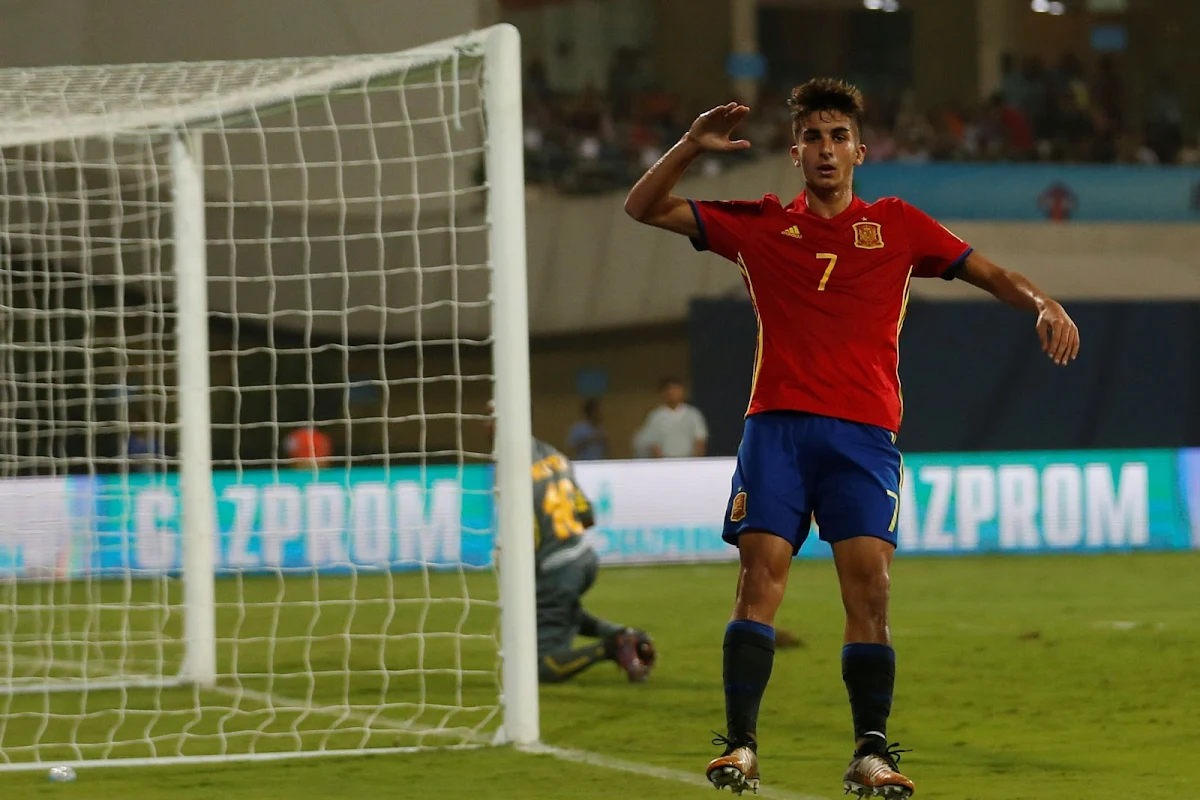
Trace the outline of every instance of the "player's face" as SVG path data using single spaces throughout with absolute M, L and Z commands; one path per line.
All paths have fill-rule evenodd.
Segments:
M 821 190 L 833 190 L 852 185 L 853 169 L 864 162 L 866 147 L 859 143 L 851 119 L 840 112 L 830 111 L 818 111 L 812 113 L 804 120 L 795 145 L 791 149 L 794 163 L 802 169 L 806 184 L 810 187 Z

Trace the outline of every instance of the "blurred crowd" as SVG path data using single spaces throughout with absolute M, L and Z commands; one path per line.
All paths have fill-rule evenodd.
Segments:
M 624 47 L 616 52 L 604 89 L 591 84 L 575 95 L 552 91 L 544 63 L 535 60 L 526 69 L 524 90 L 526 178 L 530 183 L 553 184 L 566 191 L 586 193 L 629 185 L 685 132 L 697 113 L 694 106 L 657 89 L 643 52 Z M 710 160 L 703 169 L 720 169 L 719 163 Z
M 1169 74 L 1160 76 L 1141 108 L 1126 107 L 1123 81 L 1115 62 L 1103 57 L 1090 75 L 1076 56 L 1067 54 L 1053 67 L 1036 58 L 1003 58 L 1001 86 L 986 102 L 927 111 L 919 107 L 914 91 L 869 93 L 863 137 L 873 161 L 920 163 L 932 161 L 1042 161 L 1092 163 L 1200 164 L 1200 149 L 1185 140 L 1184 106 Z M 551 90 L 543 63 L 531 62 L 525 74 L 525 139 L 527 178 L 531 183 L 552 184 L 565 191 L 586 193 L 628 186 L 675 142 L 701 109 L 698 104 L 659 91 L 642 52 L 624 48 L 615 55 L 605 87 L 589 86 L 573 96 Z M 787 91 L 763 91 L 741 133 L 756 145 L 752 149 L 704 161 L 701 169 L 717 173 L 731 162 L 779 152 L 791 143 L 790 116 L 786 105 Z
M 1108 163 L 1175 164 L 1200 160 L 1197 149 L 1185 147 L 1183 105 L 1169 75 L 1162 75 L 1148 93 L 1144 108 L 1128 108 L 1124 100 L 1126 87 L 1112 58 L 1099 59 L 1096 70 L 1090 76 L 1076 56 L 1067 53 L 1054 68 L 1033 57 L 1020 62 L 1008 55 L 1003 59 L 1001 86 L 986 102 L 977 108 L 949 107 L 928 115 L 917 110 L 912 92 L 897 98 L 873 98 L 868 107 L 868 125 L 863 135 L 873 159 L 918 162 L 937 160 L 988 160 Z

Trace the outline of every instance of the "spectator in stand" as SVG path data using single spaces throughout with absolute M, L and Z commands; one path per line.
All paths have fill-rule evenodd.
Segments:
M 1021 72 L 1021 88 L 1017 93 L 1019 97 L 1010 97 L 1006 94 L 1006 101 L 1021 111 L 1029 122 L 1036 142 L 1047 141 L 1051 138 L 1047 108 L 1048 98 L 1048 75 L 1040 58 L 1030 57 L 1023 60 Z
M 572 425 L 567 435 L 567 446 L 571 459 L 577 461 L 600 460 L 608 458 L 608 437 L 603 427 L 602 416 L 599 398 L 593 397 L 584 401 L 583 408 L 583 418 Z
M 1123 85 L 1114 60 L 1109 56 L 1103 56 L 1099 62 L 1098 71 L 1092 92 L 1095 139 L 1092 155 L 1095 161 L 1110 163 L 1119 160 L 1121 149 L 1121 133 L 1124 125 L 1123 100 Z
M 1024 69 L 1019 69 L 1015 57 L 1010 53 L 1006 53 L 1001 56 L 1001 74 L 1000 91 L 1006 104 L 1017 109 L 1026 110 L 1034 94 L 1034 87 L 1032 81 Z
M 1074 53 L 1068 53 L 1063 56 L 1060 66 L 1058 78 L 1063 122 L 1062 138 L 1064 143 L 1063 153 L 1073 160 L 1091 161 L 1095 131 L 1090 88 L 1083 74 L 1082 64 Z
M 288 436 L 285 443 L 287 454 L 293 468 L 307 470 L 323 468 L 328 466 L 333 452 L 333 445 L 329 436 L 314 426 L 304 426 L 292 431 Z
M 701 457 L 706 454 L 708 431 L 704 417 L 698 409 L 685 402 L 685 390 L 683 382 L 676 378 L 670 377 L 663 380 L 660 387 L 664 402 L 650 413 L 639 435 L 644 446 L 653 458 L 674 458 Z
M 1024 114 L 1015 106 L 1007 103 L 1002 93 L 998 92 L 992 97 L 992 112 L 998 125 L 1000 145 L 999 156 L 1009 160 L 1026 160 L 1032 157 L 1035 147 L 1032 128 Z

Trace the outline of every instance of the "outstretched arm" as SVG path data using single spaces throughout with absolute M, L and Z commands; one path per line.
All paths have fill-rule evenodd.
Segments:
M 972 250 L 956 277 L 988 292 L 1006 304 L 1037 315 L 1036 329 L 1043 349 L 1057 365 L 1065 365 L 1076 358 L 1080 345 L 1079 331 L 1076 325 L 1060 304 L 1056 302 L 1021 274 L 1002 268 Z
M 687 200 L 672 194 L 674 188 L 692 162 L 704 152 L 728 151 L 748 148 L 750 143 L 743 140 L 730 140 L 729 135 L 749 111 L 748 107 L 735 103 L 730 103 L 707 111 L 696 119 L 687 133 L 654 165 L 642 176 L 629 193 L 624 205 L 625 212 L 639 222 L 695 238 L 700 232 L 694 215 Z

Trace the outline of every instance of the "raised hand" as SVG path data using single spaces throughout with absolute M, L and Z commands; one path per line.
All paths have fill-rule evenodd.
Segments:
M 1080 345 L 1080 335 L 1076 325 L 1059 303 L 1050 300 L 1041 310 L 1036 321 L 1036 328 L 1043 349 L 1057 365 L 1063 366 L 1076 358 Z
M 707 152 L 718 152 L 748 149 L 752 143 L 741 139 L 730 139 L 730 134 L 750 111 L 749 107 L 733 102 L 714 108 L 700 115 L 693 123 L 685 137 Z

